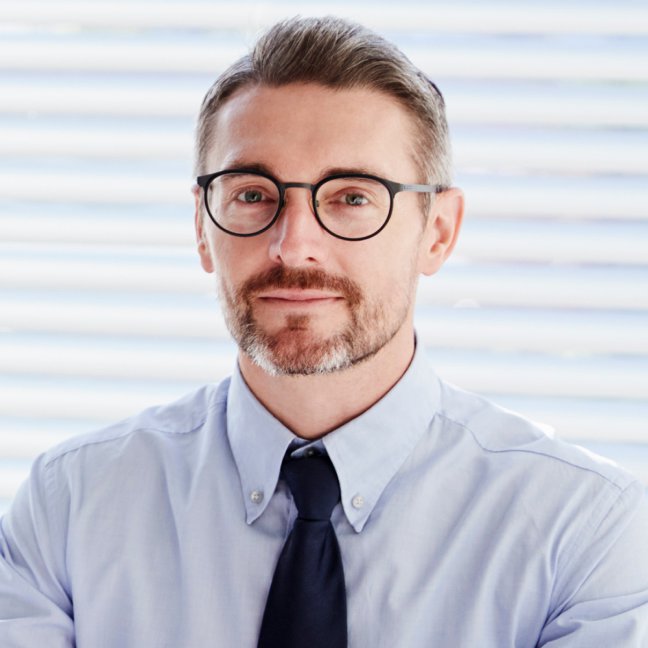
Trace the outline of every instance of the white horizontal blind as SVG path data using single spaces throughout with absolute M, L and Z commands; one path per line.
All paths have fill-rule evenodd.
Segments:
M 446 97 L 456 159 L 457 183 L 467 191 L 468 211 L 461 242 L 448 267 L 421 285 L 417 318 L 418 333 L 441 376 L 555 427 L 559 434 L 617 459 L 648 481 L 648 11 L 642 2 L 482 3 L 334 4 L 152 1 L 0 2 L 0 509 L 5 508 L 35 455 L 59 440 L 173 398 L 206 381 L 216 381 L 230 372 L 234 354 L 207 277 L 201 273 L 193 247 L 191 185 L 192 128 L 201 97 L 215 76 L 246 49 L 258 29 L 288 15 L 334 13 L 358 19 L 394 40 L 438 83 Z

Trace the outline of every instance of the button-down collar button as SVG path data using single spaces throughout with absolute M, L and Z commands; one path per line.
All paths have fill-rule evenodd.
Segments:
M 365 502 L 363 496 L 359 494 L 358 494 L 353 497 L 351 502 L 353 507 L 356 509 L 360 509 L 364 506 Z
M 306 451 L 306 456 L 309 457 L 313 457 L 316 453 L 316 451 L 312 448 L 311 448 Z
M 255 504 L 259 504 L 263 501 L 264 495 L 263 491 L 259 490 L 255 490 L 250 493 L 250 498 L 251 502 Z

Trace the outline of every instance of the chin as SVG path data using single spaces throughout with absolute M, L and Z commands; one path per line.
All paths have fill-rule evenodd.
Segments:
M 297 330 L 287 328 L 273 335 L 265 335 L 248 340 L 249 344 L 241 347 L 254 364 L 272 376 L 294 376 L 325 375 L 349 369 L 376 355 L 394 336 L 384 336 L 371 339 L 358 335 L 358 331 L 346 331 L 324 339 L 318 338 L 311 332 L 303 329 Z

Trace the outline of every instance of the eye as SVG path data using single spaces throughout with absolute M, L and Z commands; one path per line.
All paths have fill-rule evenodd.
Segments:
M 326 215 L 347 218 L 365 217 L 373 212 L 389 210 L 389 193 L 386 187 L 376 180 L 359 176 L 346 176 L 338 178 L 334 177 L 326 180 L 318 189 L 317 198 L 322 202 L 317 208 Z
M 239 193 L 236 197 L 236 199 L 244 203 L 250 204 L 257 203 L 261 202 L 264 198 L 263 194 L 260 190 L 256 189 L 248 189 Z
M 368 199 L 363 195 L 359 193 L 348 193 L 344 195 L 344 203 L 350 206 L 362 206 L 368 204 Z

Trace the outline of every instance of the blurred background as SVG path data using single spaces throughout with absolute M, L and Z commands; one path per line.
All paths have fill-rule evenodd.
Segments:
M 418 334 L 440 376 L 544 423 L 557 434 L 610 457 L 648 481 L 648 8 L 642 0 L 547 2 L 374 2 L 334 3 L 179 0 L 0 1 L 0 512 L 6 508 L 35 455 L 59 441 L 179 396 L 205 382 L 217 381 L 231 372 L 236 352 L 225 330 L 210 279 L 200 269 L 193 242 L 192 169 L 193 124 L 202 96 L 219 72 L 245 52 L 261 29 L 283 17 L 332 13 L 359 20 L 397 43 L 440 87 L 446 98 L 456 164 L 456 183 L 466 191 L 468 208 L 461 242 L 447 267 L 421 284 L 417 320 Z

